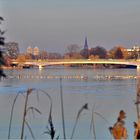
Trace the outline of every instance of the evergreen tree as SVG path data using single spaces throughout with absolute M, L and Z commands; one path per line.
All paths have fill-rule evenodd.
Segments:
M 6 77 L 6 76 L 3 71 L 2 66 L 3 65 L 5 65 L 5 63 L 3 55 L 3 47 L 5 43 L 4 40 L 5 42 L 5 38 L 3 36 L 5 32 L 6 31 L 2 31 L 0 27 L 0 79 L 2 77 Z M 3 20 L 4 20 L 3 17 L 0 17 L 0 25 Z

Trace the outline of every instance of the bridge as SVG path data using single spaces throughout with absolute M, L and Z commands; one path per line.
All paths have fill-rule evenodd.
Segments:
M 138 58 L 137 60 L 131 59 L 126 60 L 124 59 L 48 59 L 44 60 L 33 60 L 21 61 L 23 62 L 16 60 L 12 60 L 12 64 L 20 65 L 24 65 L 22 66 L 26 65 L 39 66 L 37 67 L 41 68 L 45 66 L 58 65 L 64 65 L 79 64 L 115 64 L 124 65 L 128 65 L 137 66 L 135 67 L 140 68 L 140 61 Z
M 124 59 L 49 59 L 47 60 L 30 60 L 22 62 L 19 62 L 15 60 L 12 61 L 13 64 L 31 65 L 35 65 L 39 67 L 40 68 L 44 67 L 43 66 L 55 65 L 59 65 L 76 64 L 115 64 L 115 65 L 117 64 L 137 66 L 137 81 L 136 92 L 137 90 L 136 95 L 136 101 L 135 105 L 136 103 L 137 116 L 139 119 L 140 115 L 139 109 L 140 97 L 140 59 L 135 60 L 133 59 L 126 60 Z

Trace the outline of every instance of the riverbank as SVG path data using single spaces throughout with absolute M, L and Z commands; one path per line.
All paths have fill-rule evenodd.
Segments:
M 2 69 L 6 70 L 17 69 L 15 70 L 23 69 L 23 67 L 18 67 L 6 66 L 2 66 Z

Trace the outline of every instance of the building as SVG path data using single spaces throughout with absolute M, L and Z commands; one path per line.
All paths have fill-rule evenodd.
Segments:
M 36 45 L 36 47 L 34 47 L 33 53 L 35 57 L 39 56 L 39 49 Z
M 27 54 L 32 54 L 33 52 L 31 47 L 29 46 L 27 49 Z
M 135 51 L 136 52 L 140 52 L 140 47 L 138 45 L 134 45 L 131 49 L 127 49 L 128 52 L 131 53 Z
M 131 56 L 132 58 L 139 59 L 140 57 L 140 47 L 138 45 L 134 45 L 131 49 L 127 49 L 127 51 L 130 57 Z
M 34 56 L 38 56 L 39 54 L 39 49 L 36 45 L 36 47 L 34 47 L 33 54 L 34 52 Z

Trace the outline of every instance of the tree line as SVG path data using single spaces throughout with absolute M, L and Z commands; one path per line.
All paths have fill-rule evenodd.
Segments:
M 80 58 L 91 59 L 138 59 L 139 55 L 140 52 L 138 50 L 132 49 L 133 50 L 129 52 L 124 46 L 120 45 L 116 46 L 109 50 L 107 50 L 103 47 L 102 46 L 98 46 L 91 48 L 87 50 L 88 49 L 84 49 L 80 50 L 80 47 L 78 45 L 74 44 L 67 47 L 67 52 L 68 53 L 64 54 L 64 58 L 72 58 L 76 59 L 78 58 L 82 59 Z
M 12 59 L 16 59 L 20 61 L 25 61 L 31 59 L 51 59 L 138 59 L 140 54 L 140 51 L 136 49 L 133 49 L 130 51 L 123 46 L 120 45 L 116 46 L 109 50 L 107 50 L 103 47 L 102 46 L 98 46 L 88 49 L 80 49 L 80 46 L 76 44 L 71 44 L 66 47 L 66 50 L 64 54 L 56 53 L 51 53 L 46 51 L 45 49 L 41 51 L 36 55 L 35 55 L 31 53 L 21 53 L 20 54 L 19 49 L 15 49 L 11 51 L 9 48 L 9 50 L 7 50 L 11 52 L 5 54 L 5 57 L 7 61 L 11 60 Z

